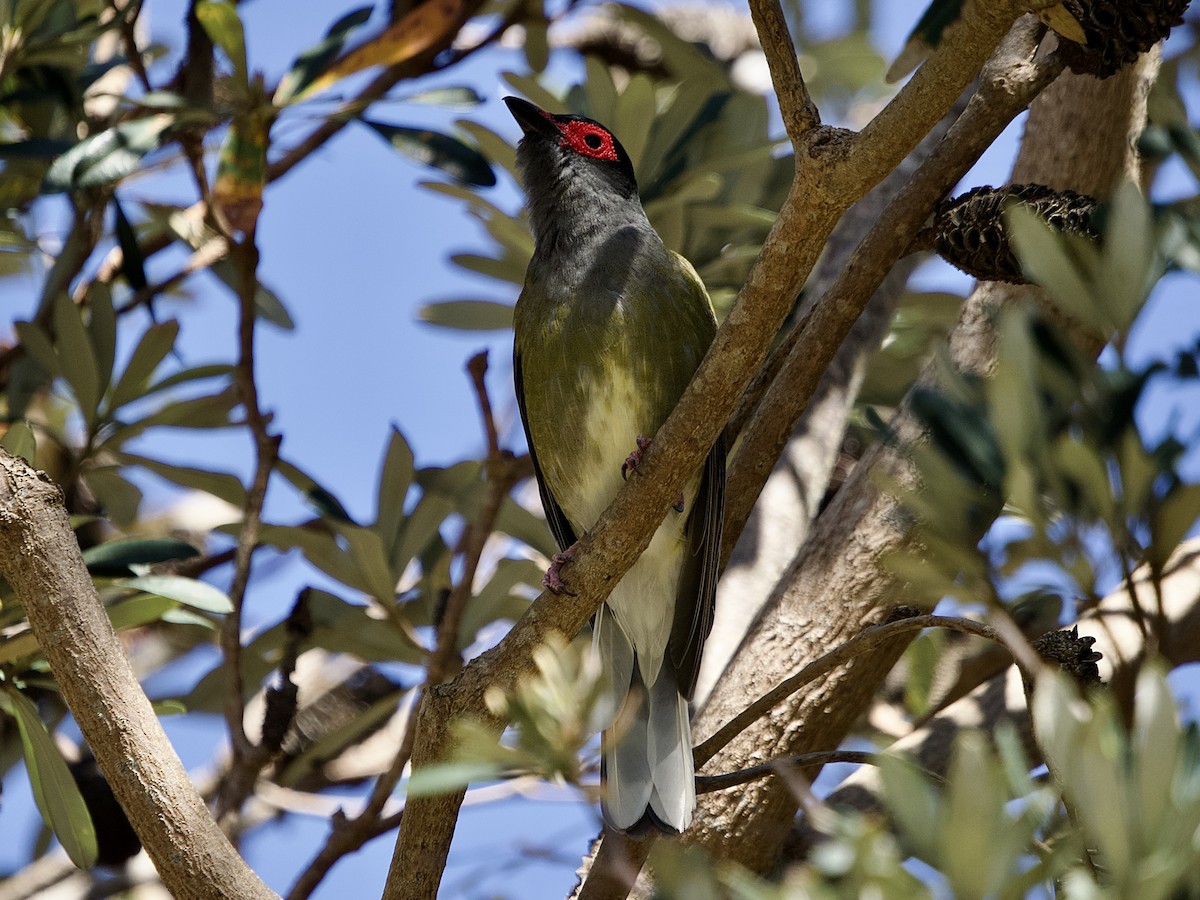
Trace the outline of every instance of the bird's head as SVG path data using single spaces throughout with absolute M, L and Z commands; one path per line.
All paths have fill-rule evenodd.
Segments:
M 564 203 L 572 206 L 611 201 L 637 201 L 637 187 L 631 160 L 613 133 L 600 123 L 582 116 L 551 114 L 524 100 L 514 97 L 506 97 L 504 101 L 524 133 L 517 149 L 517 161 L 535 218 L 543 205 L 555 205 L 561 210 Z

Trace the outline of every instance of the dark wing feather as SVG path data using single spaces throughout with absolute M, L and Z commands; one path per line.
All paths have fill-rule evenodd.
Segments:
M 688 553 L 680 580 L 668 649 L 670 658 L 675 665 L 680 693 L 687 699 L 691 699 L 698 677 L 704 644 L 712 628 L 722 535 L 726 460 L 726 441 L 723 433 L 717 440 L 706 459 L 698 492 L 687 526 Z
M 528 424 L 525 400 L 521 357 L 520 353 L 514 353 L 514 381 L 519 410 L 527 441 L 528 449 L 533 466 L 547 522 L 560 550 L 565 550 L 576 542 L 576 536 L 562 509 L 553 496 L 549 489 L 539 464 Z

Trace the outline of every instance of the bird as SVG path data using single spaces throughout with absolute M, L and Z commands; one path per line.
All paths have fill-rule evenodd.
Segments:
M 631 158 L 609 128 L 585 116 L 552 114 L 519 97 L 504 98 L 523 133 L 515 153 L 536 245 L 514 311 L 514 377 L 518 405 L 547 521 L 559 548 L 543 583 L 554 592 L 567 590 L 558 573 L 580 536 L 595 524 L 675 406 L 714 339 L 717 323 L 707 291 L 691 263 L 667 248 L 643 211 Z M 607 681 L 597 728 L 602 729 L 601 802 L 605 824 L 623 834 L 680 833 L 692 822 L 696 800 L 688 702 L 695 688 L 703 646 L 712 625 L 723 512 L 726 450 L 722 435 L 689 481 L 641 556 L 618 583 L 592 620 L 593 642 Z

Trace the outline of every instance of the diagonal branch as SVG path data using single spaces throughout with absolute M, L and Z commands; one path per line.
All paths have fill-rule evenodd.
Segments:
M 418 712 L 414 768 L 447 759 L 451 748 L 450 721 L 465 716 L 476 718 L 498 731 L 502 724 L 487 712 L 483 699 L 487 687 L 510 692 L 519 676 L 531 668 L 530 653 L 552 630 L 571 635 L 578 631 L 645 547 L 688 477 L 700 465 L 761 362 L 839 216 L 857 198 L 844 191 L 846 179 L 836 177 L 843 164 L 824 131 L 813 128 L 796 151 L 796 179 L 744 287 L 687 390 L 642 460 L 645 477 L 626 483 L 593 529 L 581 538 L 579 549 L 563 571 L 574 596 L 540 596 L 502 642 L 472 662 L 451 684 L 427 692 Z M 384 897 L 390 899 L 436 897 L 463 794 L 413 798 L 406 807 Z M 912 111 L 932 127 L 957 97 L 1007 30 L 991 19 L 975 33 L 963 39 L 974 47 L 973 53 L 956 57 L 963 69 L 937 68 L 943 84 L 923 102 L 944 102 L 935 110 Z M 894 148 L 903 158 L 921 135 L 906 145 L 899 141 Z
M 112 789 L 172 895 L 187 900 L 275 897 L 222 835 L 175 752 L 125 656 L 84 563 L 57 487 L 20 460 L 0 449 L 0 572 L 15 589 L 64 697 Z

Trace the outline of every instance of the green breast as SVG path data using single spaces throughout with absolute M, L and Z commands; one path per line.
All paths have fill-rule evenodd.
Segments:
M 635 259 L 635 278 L 626 273 L 615 288 L 613 279 L 595 278 L 571 291 L 531 270 L 515 312 L 515 351 L 519 358 L 527 433 L 546 485 L 578 534 L 590 527 L 621 486 L 621 466 L 640 435 L 653 436 L 675 405 L 710 344 L 715 327 L 709 302 L 693 272 L 668 254 L 649 267 Z

